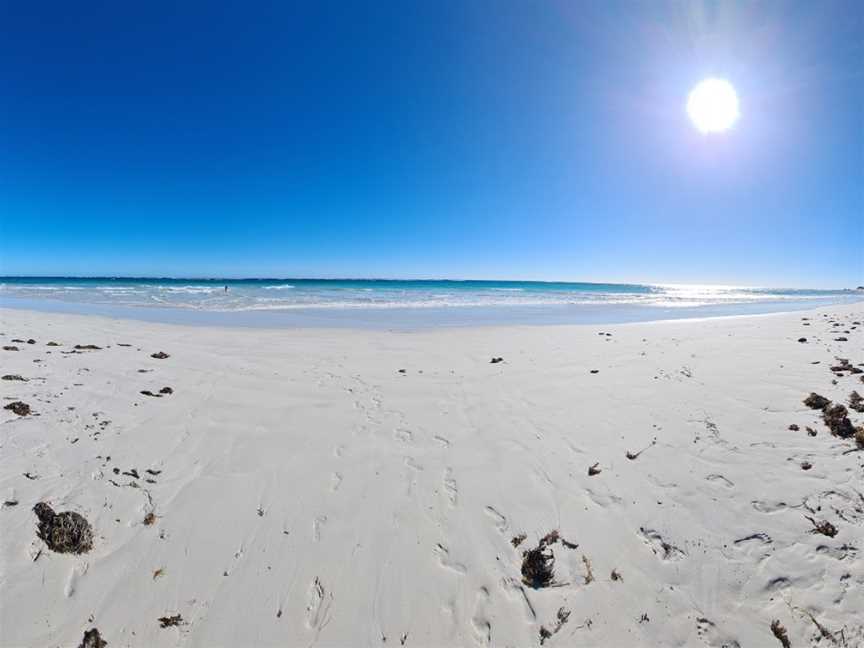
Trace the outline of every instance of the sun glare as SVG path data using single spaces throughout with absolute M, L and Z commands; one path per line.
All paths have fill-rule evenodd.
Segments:
M 687 112 L 695 127 L 702 133 L 716 133 L 726 131 L 734 125 L 739 116 L 739 105 L 737 93 L 731 83 L 723 79 L 709 78 L 698 83 L 690 92 L 687 102 Z

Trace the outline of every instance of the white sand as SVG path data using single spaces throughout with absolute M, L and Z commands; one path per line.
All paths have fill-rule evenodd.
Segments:
M 22 374 L 29 382 L 0 381 L 3 398 L 27 401 L 38 415 L 20 417 L 0 409 L 0 497 L 19 503 L 0 509 L 0 646 L 77 646 L 85 629 L 97 627 L 110 646 L 537 646 L 542 625 L 552 630 L 560 607 L 570 616 L 546 646 L 781 646 L 768 626 L 778 618 L 795 646 L 830 646 L 812 619 L 850 646 L 864 646 L 864 457 L 851 442 L 830 436 L 818 413 L 801 404 L 811 390 L 843 403 L 854 388 L 864 393 L 859 374 L 836 378 L 829 370 L 836 354 L 864 364 L 864 322 L 864 305 L 782 315 L 610 326 L 523 327 L 415 332 L 225 329 L 188 327 L 2 310 L 2 340 L 35 338 L 38 343 L 0 352 L 3 374 Z M 33 505 L 40 501 L 85 515 L 95 530 L 94 548 L 83 555 L 55 554 L 36 538 Z M 556 528 L 576 549 L 554 544 L 556 587 L 532 589 L 521 584 L 522 551 Z M 814 534 L 805 514 L 837 525 L 836 538 Z M 161 629 L 156 618 L 182 614 L 183 625 Z M 75 344 L 97 344 L 104 349 L 65 355 Z M 160 399 L 138 394 L 165 386 L 175 392 Z M 528 537 L 517 550 L 510 540 L 521 532 Z M 849 412 L 855 425 L 864 424 L 864 414 Z M 150 527 L 142 522 L 150 510 L 158 517 Z M 149 358 L 157 350 L 171 355 L 163 361 Z M 624 455 L 648 447 L 635 461 Z M 603 472 L 587 475 L 595 461 Z

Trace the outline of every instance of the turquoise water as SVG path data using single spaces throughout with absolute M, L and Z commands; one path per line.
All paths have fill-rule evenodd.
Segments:
M 174 312 L 168 318 L 176 321 L 178 312 L 214 314 L 223 322 L 227 314 L 235 314 L 234 322 L 284 322 L 291 313 L 308 321 L 337 318 L 362 321 L 397 317 L 410 322 L 500 322 L 569 321 L 623 321 L 792 310 L 860 300 L 864 295 L 858 291 L 783 289 L 726 286 L 509 281 L 262 279 L 233 279 L 0 277 L 0 305 L 82 312 L 147 314 L 144 319 L 153 319 L 156 313 Z

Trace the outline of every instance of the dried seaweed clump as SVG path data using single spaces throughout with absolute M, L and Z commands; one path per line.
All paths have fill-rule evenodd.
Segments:
M 168 354 L 164 352 L 160 351 L 155 353 L 154 353 L 149 357 L 156 359 L 166 359 L 170 357 L 169 354 Z
M 816 409 L 817 410 L 822 409 L 829 405 L 830 405 L 831 401 L 823 396 L 819 395 L 814 392 L 810 392 L 812 393 L 802 402 L 807 406 L 812 409 Z
M 32 509 L 39 519 L 37 534 L 51 550 L 60 553 L 70 553 L 79 554 L 89 552 L 92 548 L 93 534 L 91 526 L 85 518 L 76 512 L 68 511 L 57 513 L 46 503 L 40 502 Z
M 817 522 L 813 517 L 805 516 L 808 521 L 810 521 L 813 526 L 811 533 L 824 535 L 828 537 L 835 537 L 839 531 L 837 529 L 833 524 L 826 520 L 820 521 Z
M 823 421 L 829 428 L 833 435 L 843 438 L 849 438 L 855 435 L 855 429 L 848 417 L 848 410 L 841 404 L 834 404 L 827 407 L 823 410 Z
M 779 620 L 775 620 L 771 623 L 770 628 L 773 634 L 778 640 L 784 648 L 791 648 L 791 643 L 789 639 L 787 630 L 780 624 Z
M 860 413 L 864 413 L 864 398 L 858 392 L 853 390 L 850 394 L 848 400 L 850 408 Z
M 551 631 L 544 626 L 541 626 L 539 633 L 540 637 L 540 646 L 544 645 L 545 641 L 559 632 L 564 625 L 569 621 L 570 611 L 560 607 L 557 612 L 556 617 L 556 621 Z
M 31 409 L 29 405 L 21 401 L 14 401 L 4 406 L 4 409 L 12 411 L 15 414 L 19 416 L 26 416 L 31 413 Z
M 108 642 L 102 639 L 98 629 L 92 628 L 91 630 L 85 631 L 82 641 L 77 648 L 105 648 L 108 646 Z
M 523 579 L 523 583 L 535 589 L 543 588 L 552 585 L 554 576 L 554 555 L 550 547 L 560 541 L 566 548 L 575 549 L 579 545 L 567 541 L 562 538 L 557 530 L 553 530 L 541 539 L 536 548 L 524 551 L 521 572 Z
M 161 617 L 158 620 L 161 628 L 164 628 L 178 626 L 183 623 L 183 619 L 180 614 L 176 614 L 176 615 Z

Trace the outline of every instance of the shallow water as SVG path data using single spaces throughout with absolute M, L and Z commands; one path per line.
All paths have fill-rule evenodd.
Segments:
M 4 278 L 0 284 L 0 306 L 186 324 L 267 327 L 309 326 L 412 329 L 445 326 L 589 323 L 596 324 L 754 314 L 789 311 L 864 300 L 864 293 L 847 291 L 751 288 L 719 286 L 463 281 L 321 280 L 224 280 L 69 278 Z

